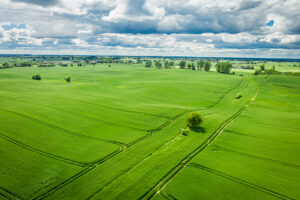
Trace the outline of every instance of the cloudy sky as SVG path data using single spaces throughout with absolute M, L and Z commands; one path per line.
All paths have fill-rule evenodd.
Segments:
M 128 55 L 192 56 L 207 57 L 263 57 L 300 58 L 300 0 L 167 0 L 0 0 L 0 53 L 64 54 Z

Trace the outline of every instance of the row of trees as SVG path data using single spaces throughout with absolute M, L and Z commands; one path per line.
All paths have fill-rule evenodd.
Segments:
M 155 59 L 154 64 L 155 67 L 160 69 L 164 67 L 166 69 L 174 68 L 175 64 L 175 62 L 174 61 L 170 61 L 166 60 L 164 63 L 164 66 L 160 61 L 156 60 Z M 147 60 L 145 64 L 145 67 L 150 68 L 152 67 L 152 62 L 151 60 Z
M 200 60 L 196 63 L 188 63 L 187 65 L 186 61 L 183 60 L 179 62 L 179 65 L 180 69 L 186 69 L 186 68 L 194 70 L 200 70 L 204 69 L 206 71 L 210 71 L 211 67 L 211 62 L 206 61 L 202 60 Z M 166 69 L 174 68 L 175 66 L 175 62 L 173 61 L 169 61 L 167 59 L 164 63 L 164 67 Z M 160 69 L 163 68 L 163 66 L 161 62 L 156 60 L 155 59 L 154 64 L 155 67 Z M 152 62 L 151 60 L 147 60 L 145 64 L 145 67 L 150 68 L 152 67 Z

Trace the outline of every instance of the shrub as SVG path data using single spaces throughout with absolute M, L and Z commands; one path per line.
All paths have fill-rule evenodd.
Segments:
M 239 99 L 243 96 L 240 94 L 241 93 L 237 94 L 235 98 L 238 99 Z
M 191 129 L 195 129 L 203 120 L 201 115 L 199 114 L 201 113 L 196 112 L 192 112 L 188 115 L 187 120 L 187 126 Z
M 190 130 L 187 128 L 182 128 L 181 130 L 181 134 L 185 136 L 187 136 Z
M 66 82 L 71 82 L 71 76 L 69 74 L 69 76 L 65 78 Z
M 41 77 L 38 73 L 37 75 L 33 75 L 32 78 L 34 80 L 41 80 Z

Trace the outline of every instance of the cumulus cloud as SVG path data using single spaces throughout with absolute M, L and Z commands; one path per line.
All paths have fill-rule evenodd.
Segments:
M 51 6 L 56 5 L 60 2 L 57 0 L 11 0 L 14 2 L 21 2 L 25 3 L 34 4 L 42 6 Z
M 218 0 L 214 1 L 208 0 L 170 0 L 166 1 L 156 0 L 52 0 L 45 1 L 36 0 L 2 0 L 0 11 L 0 49 L 12 52 L 27 51 L 34 51 L 38 52 L 42 50 L 57 52 L 71 51 L 76 52 L 98 54 L 108 52 L 115 54 L 141 54 L 141 52 L 158 55 L 230 56 L 234 55 L 239 56 L 249 55 L 258 56 L 260 52 L 270 52 L 262 54 L 274 57 L 282 53 L 283 56 L 289 55 L 295 57 L 300 57 L 299 51 L 300 39 L 300 16 L 298 12 L 300 5 L 297 0 L 272 0 L 268 1 L 258 0 Z

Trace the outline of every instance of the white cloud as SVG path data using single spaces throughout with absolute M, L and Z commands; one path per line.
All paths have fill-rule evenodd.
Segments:
M 28 51 L 40 51 L 44 49 L 55 52 L 62 52 L 66 51 L 95 53 L 108 52 L 118 54 L 127 53 L 131 54 L 136 53 L 141 55 L 141 51 L 152 54 L 213 56 L 238 55 L 258 56 L 263 55 L 277 56 L 290 54 L 295 57 L 300 57 L 299 51 L 300 47 L 300 15 L 298 11 L 300 7 L 298 0 L 272 0 L 268 1 L 258 0 L 236 0 L 232 1 L 222 0 L 213 1 L 209 0 L 83 0 L 50 0 L 46 2 L 38 0 L 2 0 L 0 10 L 0 49 L 11 52 Z M 14 28 L 10 30 L 5 30 L 2 25 L 26 24 L 26 28 L 22 29 Z M 265 26 L 270 20 L 274 20 L 274 26 Z

